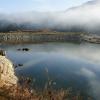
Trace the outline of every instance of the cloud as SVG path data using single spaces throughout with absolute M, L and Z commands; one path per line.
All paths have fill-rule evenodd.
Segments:
M 80 6 L 71 8 L 65 11 L 61 12 L 37 12 L 33 11 L 35 12 L 20 13 L 8 15 L 5 15 L 4 19 L 3 19 L 5 22 L 5 18 L 8 22 L 15 23 L 18 25 L 23 25 L 23 27 L 32 29 L 37 28 L 37 29 L 42 28 L 48 28 L 58 30 L 75 31 L 87 31 L 95 33 L 95 32 L 98 33 L 100 32 L 100 16 L 99 18 L 100 14 L 100 1 L 98 0 L 92 0 L 94 1 L 90 1 Z

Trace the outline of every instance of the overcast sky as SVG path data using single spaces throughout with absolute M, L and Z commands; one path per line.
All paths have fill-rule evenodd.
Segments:
M 91 1 L 89 0 L 0 0 L 0 12 L 4 12 L 2 13 L 7 12 L 5 13 L 19 12 L 34 11 L 40 11 L 44 12 L 51 11 L 63 11 L 71 7 L 80 5 L 88 1 Z

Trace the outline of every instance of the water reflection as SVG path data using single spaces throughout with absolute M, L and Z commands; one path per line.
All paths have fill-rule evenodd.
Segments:
M 82 91 L 82 93 L 88 93 L 88 95 L 93 95 L 97 98 L 96 99 L 100 100 L 100 95 L 99 97 L 100 89 L 100 77 L 99 79 L 100 73 L 100 56 L 99 58 L 100 52 L 100 46 L 97 44 L 79 44 L 61 43 L 44 43 L 46 44 L 41 44 L 15 45 L 1 45 L 1 48 L 3 48 L 7 50 L 7 55 L 15 64 L 19 64 L 19 63 L 23 64 L 23 67 L 19 68 L 17 68 L 16 72 L 20 75 L 28 76 L 32 77 L 36 79 L 36 83 L 35 86 L 42 87 L 43 87 L 47 80 L 47 76 L 45 72 L 46 67 L 48 70 L 48 75 L 49 77 L 53 82 L 54 88 L 64 88 L 71 87 L 76 91 Z M 24 48 L 22 47 L 26 47 L 30 49 L 28 52 L 18 51 L 16 50 L 19 48 Z

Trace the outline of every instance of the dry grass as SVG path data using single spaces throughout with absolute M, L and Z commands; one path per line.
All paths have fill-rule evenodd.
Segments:
M 51 85 L 51 81 L 49 75 L 48 70 L 49 69 L 45 68 L 45 74 L 47 77 L 47 81 L 45 85 L 43 90 L 40 91 L 40 90 L 35 89 L 33 85 L 31 84 L 34 84 L 31 78 L 21 77 L 20 76 L 19 81 L 17 85 L 9 86 L 11 87 L 4 86 L 1 88 L 0 89 L 0 100 L 91 100 L 95 100 L 91 97 L 85 97 L 85 99 L 84 99 L 84 95 L 83 97 L 80 92 L 74 93 L 73 92 L 72 88 L 69 88 L 65 90 L 65 89 L 54 90 Z
M 48 87 L 44 89 L 41 91 L 31 88 L 30 89 L 31 80 L 30 82 L 29 77 L 27 81 L 26 78 L 23 82 L 23 84 L 14 85 L 10 87 L 5 87 L 4 85 L 1 89 L 0 87 L 0 100 L 84 100 L 84 97 L 79 94 L 81 93 L 76 93 L 76 95 L 73 95 L 72 92 L 73 92 L 71 88 L 65 90 L 63 89 L 55 90 L 48 88 Z M 86 97 L 88 98 L 85 100 L 94 100 L 90 97 Z

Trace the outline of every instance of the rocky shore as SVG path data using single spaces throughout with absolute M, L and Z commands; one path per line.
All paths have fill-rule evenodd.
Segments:
M 13 65 L 11 61 L 4 56 L 1 56 L 0 54 L 0 87 L 6 86 L 10 86 L 15 85 L 17 84 L 17 80 L 18 80 L 16 76 L 15 75 Z
M 10 32 L 8 33 L 0 33 L 0 42 L 3 43 L 34 43 L 41 42 L 39 43 L 44 42 L 81 42 L 81 33 L 67 32 L 68 33 L 64 32 Z
M 0 43 L 10 43 L 14 44 L 23 43 L 35 43 L 50 42 L 73 42 L 77 43 L 75 42 L 81 43 L 85 41 L 85 42 L 96 43 L 100 43 L 100 37 L 99 35 L 89 34 L 91 33 L 76 32 L 55 32 L 57 31 L 49 32 L 34 32 L 30 31 L 32 32 L 28 31 L 23 32 L 19 31 L 18 32 L 16 31 L 14 32 L 0 33 Z

